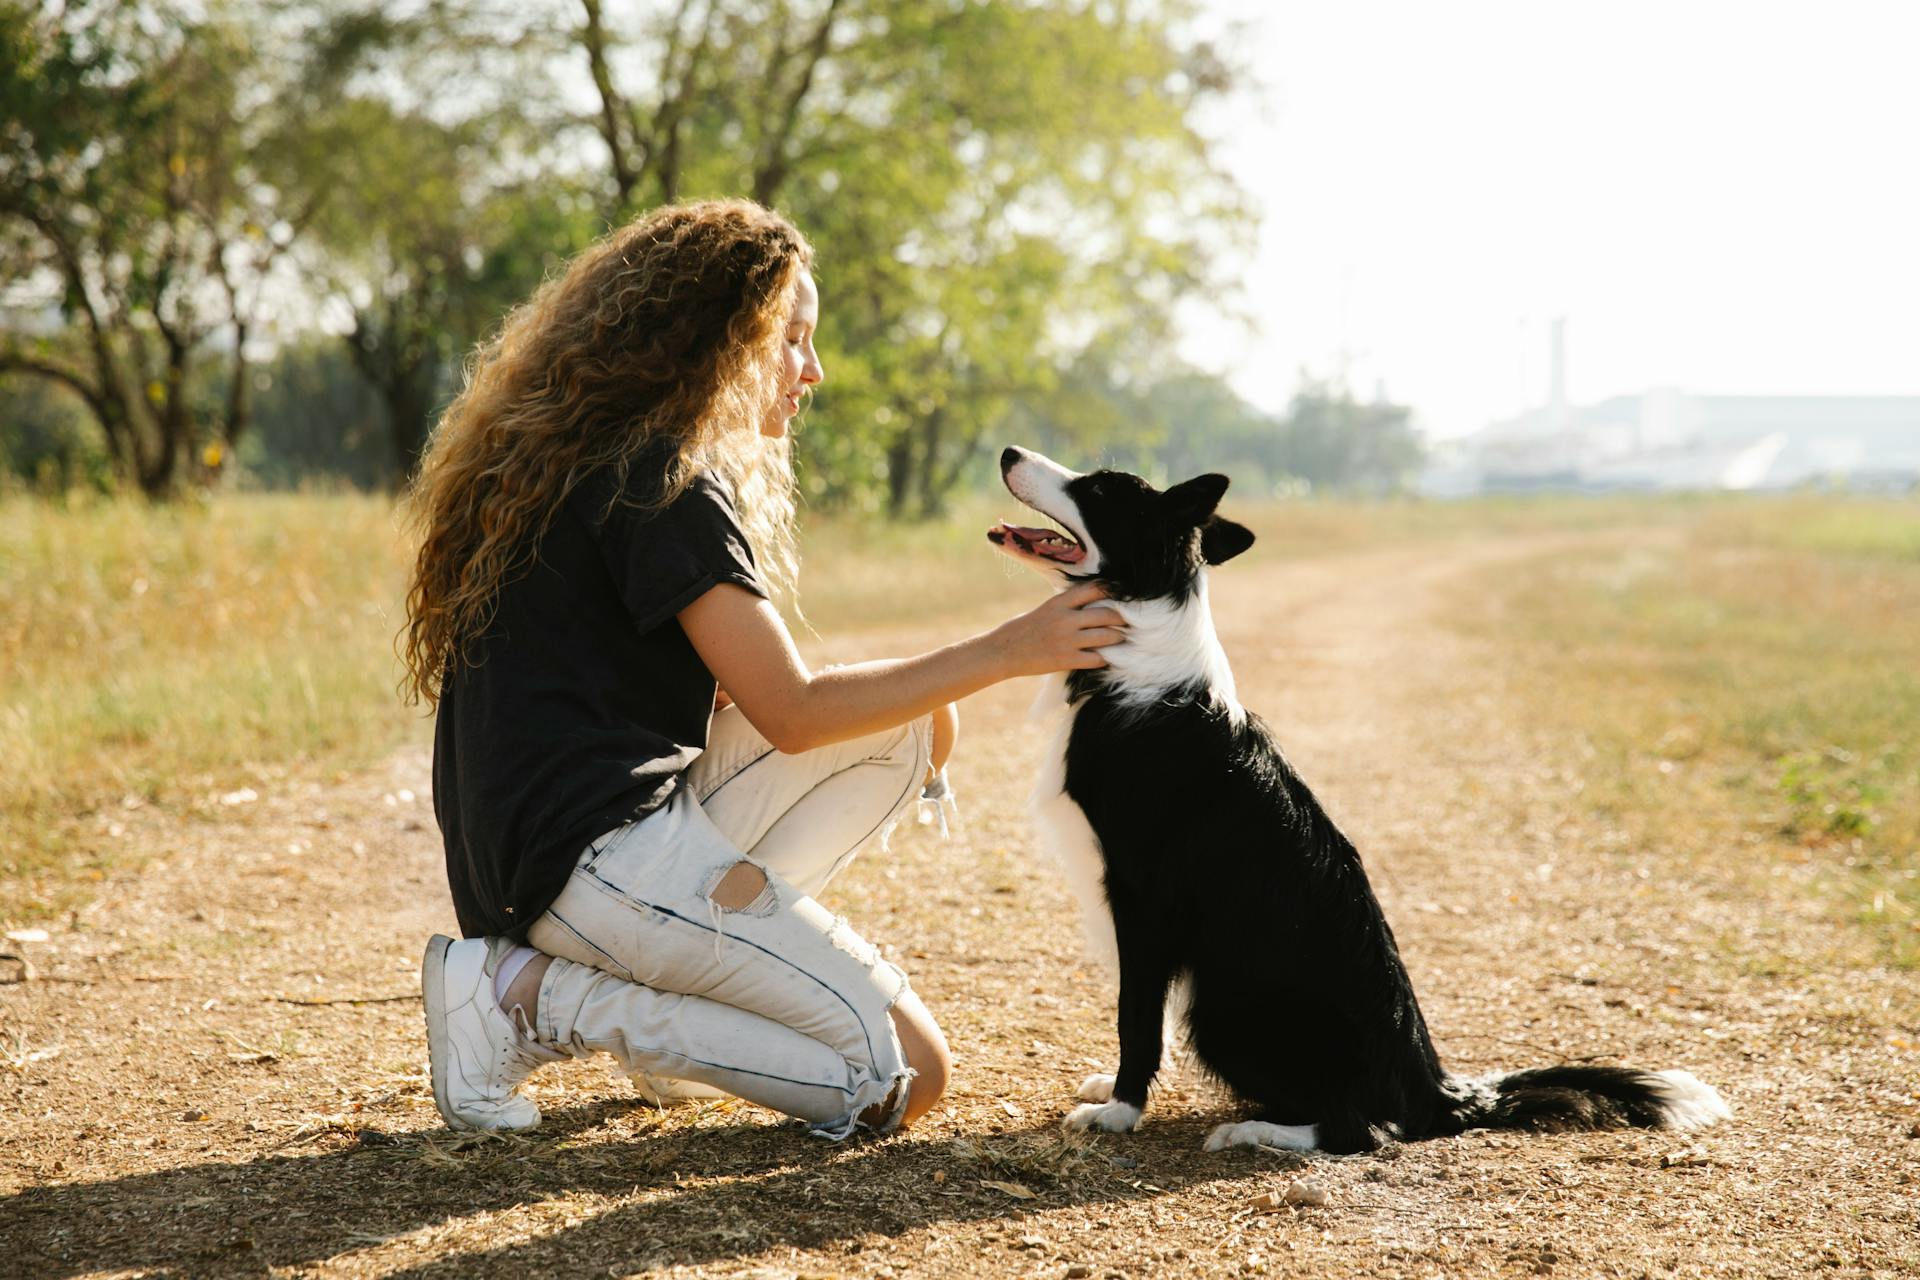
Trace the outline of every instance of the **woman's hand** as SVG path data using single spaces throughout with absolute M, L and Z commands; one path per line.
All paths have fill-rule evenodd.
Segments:
M 700 658 L 751 725 L 783 752 L 793 753 L 897 726 L 1012 676 L 1107 665 L 1099 649 L 1123 640 L 1125 621 L 1112 608 L 1081 608 L 1105 594 L 1091 583 L 1057 594 L 1035 609 L 957 643 L 912 658 L 877 660 L 816 674 L 809 671 L 778 612 L 766 600 L 734 583 L 718 583 L 677 615 L 680 624 Z
M 1030 611 L 1004 623 L 992 633 L 1001 644 L 1010 675 L 1038 675 L 1057 671 L 1105 667 L 1108 663 L 1099 649 L 1125 640 L 1125 620 L 1115 609 L 1087 607 L 1107 596 L 1098 584 L 1086 583 L 1062 591 Z

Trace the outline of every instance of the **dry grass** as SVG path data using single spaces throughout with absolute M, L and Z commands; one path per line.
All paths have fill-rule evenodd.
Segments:
M 63 506 L 21 498 L 0 501 L 0 877 L 28 884 L 0 914 L 44 914 L 65 906 L 115 864 L 115 816 L 148 803 L 200 809 L 288 767 L 362 765 L 391 751 L 417 719 L 393 695 L 398 672 L 392 649 L 401 568 L 389 502 L 361 497 L 245 496 L 206 505 L 85 502 Z
M 1749 796 L 1748 810 L 1806 848 L 1846 846 L 1861 911 L 1893 927 L 1888 940 L 1911 963 L 1915 944 L 1899 931 L 1913 909 L 1917 763 L 1903 733 L 1920 700 L 1907 655 L 1914 651 L 1913 581 L 1920 572 L 1920 512 L 1914 504 L 1810 498 L 1765 501 L 1511 498 L 1476 502 L 1272 503 L 1231 508 L 1258 531 L 1262 559 L 1308 559 L 1406 543 L 1432 546 L 1548 532 L 1669 529 L 1675 538 L 1576 561 L 1550 558 L 1489 590 L 1536 669 L 1554 672 L 1541 697 L 1545 716 L 1575 725 L 1619 766 L 1607 802 L 1676 822 L 1674 778 L 1648 775 L 1664 759 Z M 423 718 L 397 701 L 393 650 L 406 557 L 385 498 L 244 495 L 206 505 L 0 500 L 0 917 L 44 918 L 74 906 L 118 861 L 125 812 L 147 803 L 208 814 L 272 776 L 361 766 L 426 730 Z M 1002 557 L 981 553 L 980 531 L 1010 504 L 976 498 L 943 522 L 901 526 L 813 517 L 806 525 L 805 608 L 819 636 L 916 623 L 984 624 L 1033 602 L 1034 581 Z
M 975 1176 L 987 1175 L 1005 1181 L 1009 1187 L 1030 1191 L 1033 1187 L 1072 1182 L 1107 1170 L 1107 1159 L 1099 1154 L 1097 1136 L 1048 1133 L 1005 1137 L 963 1138 L 952 1143 L 951 1152 Z M 1006 1193 L 1023 1198 L 1016 1189 Z
M 109 873 L 94 899 L 23 949 L 39 977 L 0 987 L 0 1256 L 22 1277 L 124 1275 L 903 1277 L 1528 1276 L 1914 1275 L 1915 991 L 1862 930 L 1837 927 L 1806 862 L 1764 865 L 1769 846 L 1668 844 L 1630 835 L 1624 810 L 1594 807 L 1615 766 L 1573 738 L 1598 702 L 1541 703 L 1530 671 L 1544 643 L 1522 628 L 1447 625 L 1550 566 L 1687 546 L 1698 520 L 1650 534 L 1537 528 L 1479 540 L 1447 532 L 1361 552 L 1294 559 L 1261 549 L 1217 578 L 1214 607 L 1241 688 L 1361 847 L 1448 1063 L 1470 1072 L 1584 1058 L 1690 1068 L 1728 1093 L 1737 1119 L 1706 1134 L 1464 1135 L 1346 1160 L 1200 1151 L 1201 1138 L 1232 1106 L 1192 1077 L 1162 1080 L 1141 1132 L 1067 1144 L 1057 1126 L 1085 1072 L 1112 1067 L 1114 990 L 1085 960 L 1059 878 L 1036 856 L 1022 803 L 1035 751 L 1026 686 L 999 686 L 970 701 L 955 770 L 965 821 L 951 844 L 911 827 L 857 861 L 824 897 L 902 964 L 953 1040 L 958 1068 L 950 1092 L 912 1133 L 831 1147 L 744 1103 L 654 1112 L 602 1064 L 548 1068 L 530 1086 L 548 1119 L 530 1139 L 471 1141 L 442 1129 L 428 1094 L 416 992 L 421 941 L 452 923 L 418 744 L 346 777 L 293 770 L 206 822 L 149 803 L 123 817 L 145 869 Z M 909 652 L 953 637 L 945 621 L 808 642 L 820 661 Z M 1324 1208 L 1272 1207 L 1304 1162 L 1332 1196 Z M 1791 971 L 1747 963 L 1764 943 Z M 1566 595 L 1518 592 L 1552 611 Z
M 1753 501 L 1733 500 L 1711 503 L 1704 525 L 1714 541 L 1765 546 L 1849 558 L 1868 558 L 1920 563 L 1920 501 L 1877 498 L 1841 500 L 1812 495 Z
M 984 530 L 1001 518 L 1032 523 L 1038 519 L 1009 497 L 966 497 L 941 521 L 899 525 L 856 519 L 809 519 L 804 527 L 805 565 L 802 586 L 806 615 L 823 634 L 968 616 L 1034 599 L 1034 578 L 1002 555 L 982 555 Z M 1224 512 L 1255 531 L 1261 560 L 1304 560 L 1406 544 L 1441 545 L 1475 539 L 1623 527 L 1660 527 L 1690 520 L 1697 503 L 1685 499 L 1508 497 L 1444 503 L 1410 499 L 1241 503 L 1229 492 Z
M 395 697 L 400 671 L 393 652 L 407 560 L 389 499 L 354 495 L 229 495 L 207 505 L 77 500 L 58 504 L 22 497 L 0 498 L 0 920 L 55 918 L 81 901 L 132 852 L 120 837 L 128 811 L 147 805 L 211 816 L 272 778 L 362 767 L 405 741 L 423 741 L 427 721 Z M 1035 602 L 1035 580 L 982 547 L 981 531 L 1011 503 L 974 500 L 943 522 L 894 527 L 864 520 L 811 518 L 805 527 L 805 609 L 819 635 L 936 620 L 982 625 Z M 1270 554 L 1293 558 L 1420 538 L 1457 537 L 1477 529 L 1574 526 L 1602 518 L 1598 507 L 1509 502 L 1462 507 L 1415 503 L 1266 505 L 1238 512 L 1258 528 Z
M 1906 969 L 1920 965 L 1920 755 L 1913 733 L 1920 705 L 1920 508 L 1802 500 L 1710 505 L 1662 538 L 1634 537 L 1589 543 L 1578 556 L 1551 554 L 1487 580 L 1474 604 L 1484 635 L 1498 633 L 1513 645 L 1512 682 L 1523 710 L 1587 779 L 1586 800 L 1634 845 L 1700 859 L 1741 848 L 1756 876 L 1803 865 L 1838 922 L 1864 926 L 1835 933 L 1837 949 L 1869 939 L 1884 959 Z M 1757 953 L 1748 962 L 1767 966 L 1780 958 Z

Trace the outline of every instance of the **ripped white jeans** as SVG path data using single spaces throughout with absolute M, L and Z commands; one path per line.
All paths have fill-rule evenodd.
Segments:
M 706 748 L 666 807 L 591 843 L 556 902 L 529 930 L 530 946 L 654 990 L 680 994 L 663 1030 L 701 1048 L 674 1072 L 805 1119 L 827 1136 L 844 1137 L 867 1108 L 896 1094 L 887 1128 L 904 1112 L 910 1075 L 888 1012 L 908 984 L 905 973 L 810 897 L 895 822 L 919 794 L 931 753 L 931 719 L 799 754 L 780 754 L 731 705 L 714 715 Z M 722 908 L 711 897 L 718 882 L 745 858 L 767 871 L 765 890 L 739 910 Z

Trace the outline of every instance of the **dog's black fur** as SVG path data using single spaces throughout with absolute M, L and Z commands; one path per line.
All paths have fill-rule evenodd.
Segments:
M 1072 672 L 1066 685 L 1074 719 L 1066 747 L 1065 790 L 1087 818 L 1098 841 L 1118 949 L 1120 1059 L 1111 1099 L 1143 1110 L 1161 1061 L 1163 1013 L 1171 983 L 1184 977 L 1191 988 L 1186 1031 L 1198 1062 L 1272 1124 L 1317 1126 L 1317 1147 L 1332 1152 L 1369 1151 L 1389 1139 L 1417 1139 L 1481 1127 L 1587 1129 L 1703 1122 L 1682 1100 L 1689 1086 L 1644 1071 L 1564 1065 L 1471 1082 L 1448 1074 L 1439 1060 L 1393 935 L 1355 849 L 1285 758 L 1267 724 L 1199 676 L 1142 706 L 1111 668 Z M 1193 609 L 1205 566 L 1228 560 L 1253 544 L 1252 532 L 1215 514 L 1228 480 L 1206 475 L 1161 492 L 1126 472 L 1100 471 L 1064 483 L 1073 513 L 1039 510 L 1074 529 L 1099 560 L 1089 574 L 1061 564 L 1062 578 L 1097 580 L 1115 602 L 1170 601 Z M 1010 448 L 1002 457 L 1003 475 L 1033 456 Z

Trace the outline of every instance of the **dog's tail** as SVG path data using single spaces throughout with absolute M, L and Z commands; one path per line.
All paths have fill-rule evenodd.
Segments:
M 1447 1079 L 1446 1093 L 1452 1102 L 1451 1118 L 1460 1128 L 1508 1128 L 1547 1132 L 1637 1127 L 1683 1129 L 1708 1126 L 1732 1114 L 1717 1091 L 1688 1072 L 1677 1070 L 1650 1072 L 1627 1068 L 1592 1066 L 1559 1066 L 1518 1071 L 1504 1076 Z

